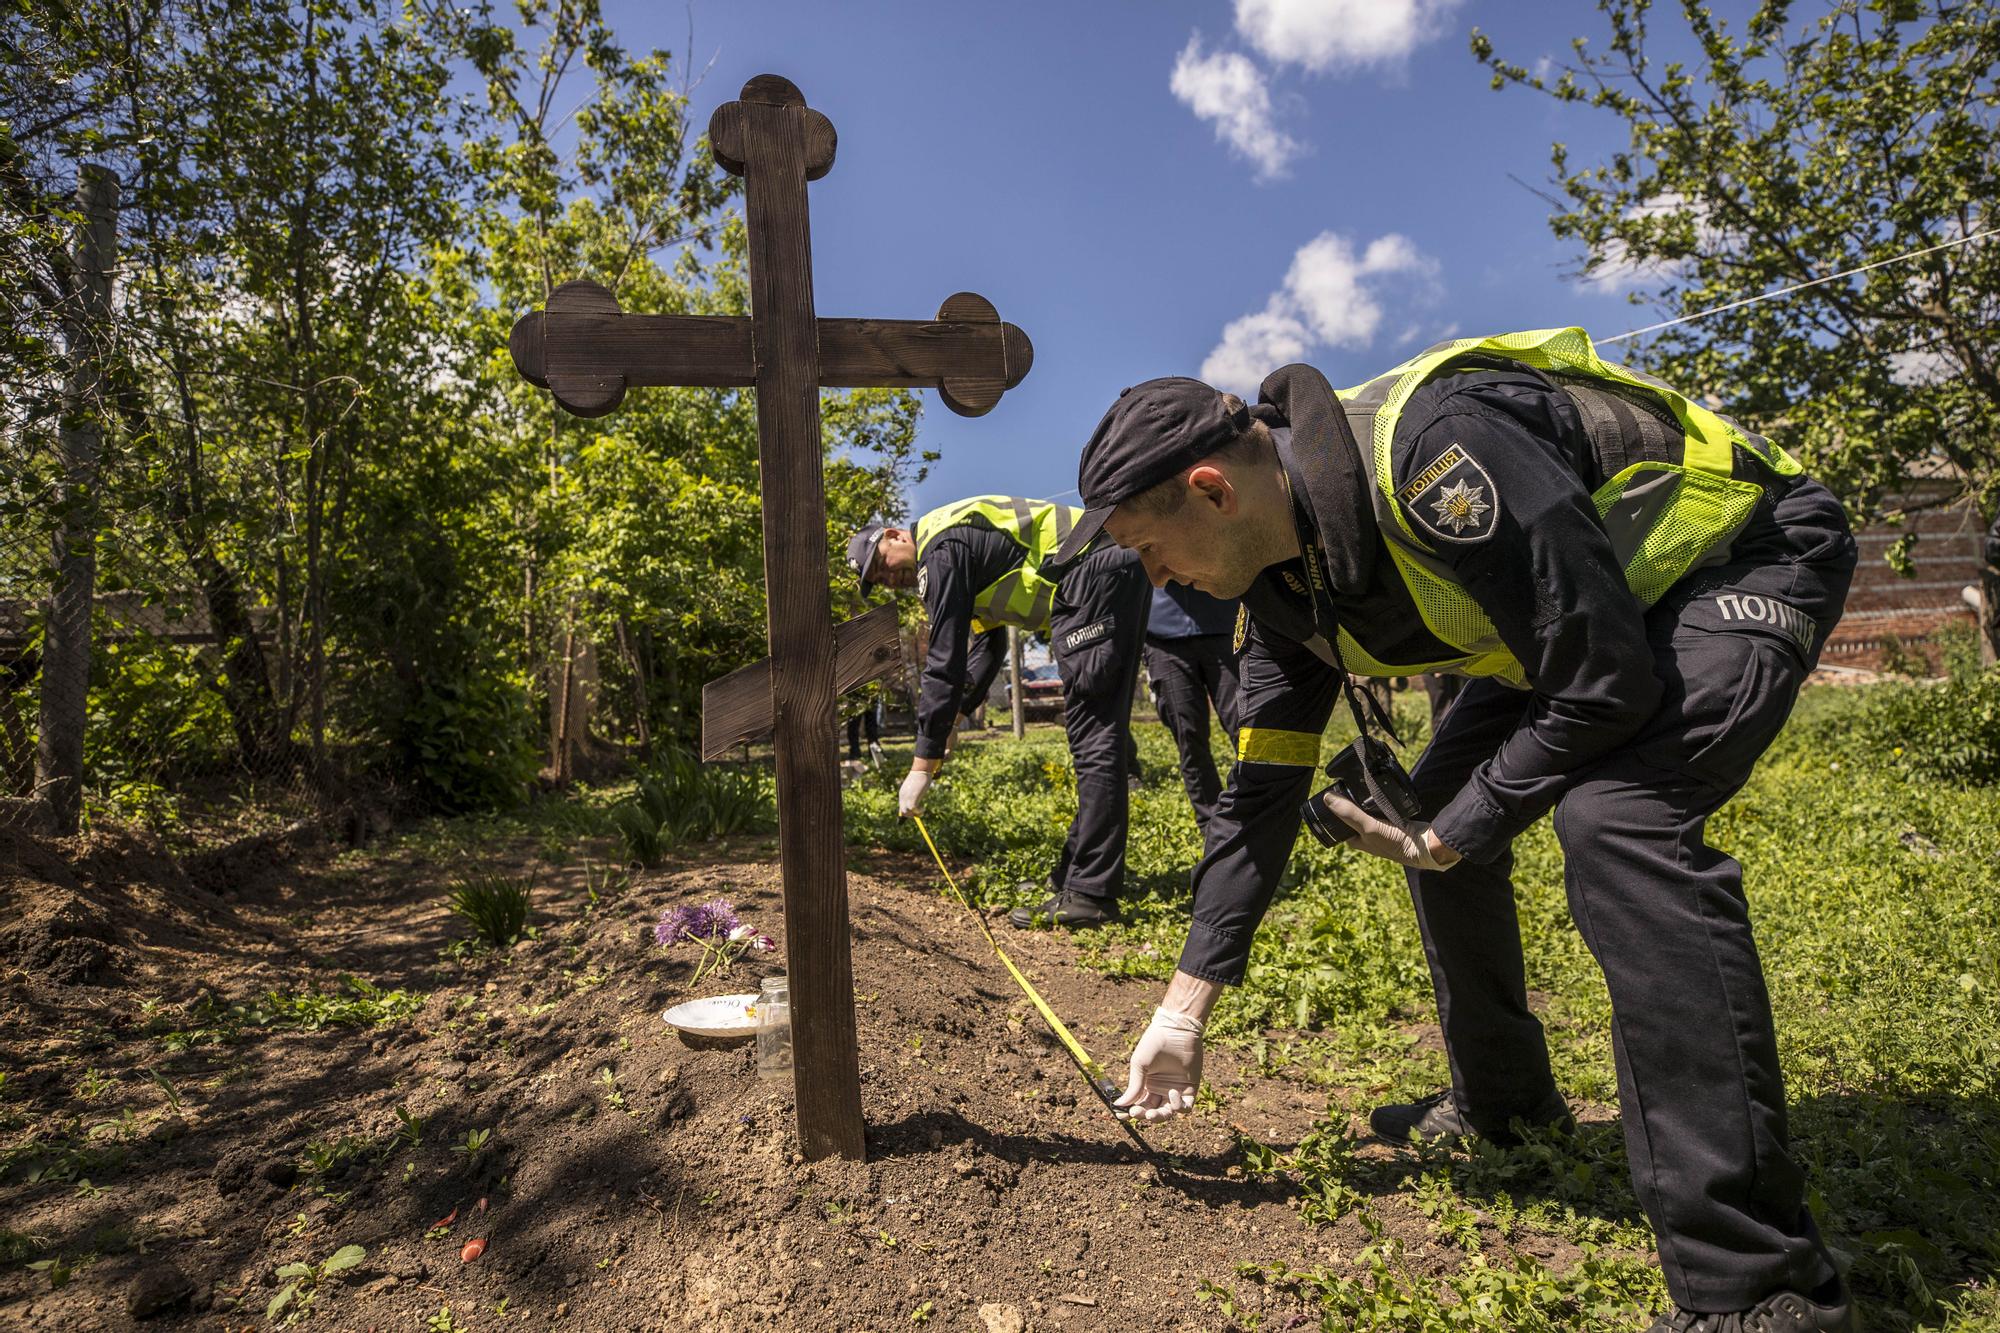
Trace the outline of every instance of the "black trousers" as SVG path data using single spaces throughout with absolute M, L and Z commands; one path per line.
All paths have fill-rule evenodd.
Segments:
M 1078 560 L 1061 578 L 1052 611 L 1050 636 L 1064 690 L 1066 731 L 1076 777 L 1078 809 L 1051 880 L 1053 888 L 1102 899 L 1116 898 L 1124 881 L 1129 818 L 1128 768 L 1131 750 L 1130 718 L 1152 588 L 1135 553 L 1110 545 Z
M 964 685 L 961 692 L 959 711 L 961 716 L 968 718 L 985 702 L 994 682 L 1008 661 L 1008 634 L 1006 628 L 997 628 L 972 637 L 966 660 Z
M 880 741 L 880 700 L 871 700 L 862 710 L 849 717 L 846 725 L 849 759 L 856 760 L 863 758 L 861 744 L 864 731 L 868 742 L 872 745 Z
M 1158 716 L 1176 743 L 1182 780 L 1200 826 L 1206 831 L 1221 793 L 1221 780 L 1209 744 L 1209 717 L 1211 704 L 1233 746 L 1239 726 L 1237 664 L 1228 635 L 1202 635 L 1173 639 L 1147 638 L 1144 656 L 1150 690 Z
M 1810 1292 L 1834 1275 L 1804 1200 L 1804 1174 L 1789 1152 L 1784 1091 L 1770 1005 L 1736 861 L 1705 842 L 1704 823 L 1743 783 L 1786 719 L 1846 592 L 1843 572 L 1782 614 L 1775 598 L 1730 592 L 1730 572 L 1723 569 L 1694 593 L 1675 592 L 1648 616 L 1649 636 L 1665 694 L 1657 713 L 1633 740 L 1585 769 L 1554 809 L 1570 911 L 1608 983 L 1623 1128 L 1635 1191 L 1657 1235 L 1666 1285 L 1682 1307 L 1711 1312 L 1742 1309 L 1780 1288 Z M 1489 1131 L 1549 1105 L 1556 1092 L 1542 1028 L 1528 1008 L 1509 852 L 1491 862 L 1409 874 L 1459 1103 L 1474 1127 Z M 1475 680 L 1450 705 L 1412 775 L 1428 813 L 1434 814 L 1515 728 L 1528 696 L 1488 680 Z

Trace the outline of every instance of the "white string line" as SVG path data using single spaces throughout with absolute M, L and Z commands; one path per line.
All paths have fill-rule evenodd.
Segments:
M 1889 265 L 1920 257 L 2000 233 L 2000 228 L 1990 228 L 1984 231 L 1944 242 L 1925 248 L 1859 266 L 1837 273 L 1790 285 L 1698 312 L 1596 340 L 1600 344 L 1612 343 L 1739 308 Z

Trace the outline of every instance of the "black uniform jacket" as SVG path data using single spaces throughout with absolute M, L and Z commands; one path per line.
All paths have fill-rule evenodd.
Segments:
M 963 695 L 969 678 L 968 653 L 976 594 L 1023 564 L 1026 552 L 1021 545 L 974 514 L 944 531 L 933 540 L 919 563 L 919 593 L 929 619 L 930 643 L 919 690 L 914 753 L 919 758 L 940 758 L 962 705 L 970 709 L 978 702 Z M 996 652 L 988 669 L 980 671 L 989 687 L 999 660 Z
M 1390 462 L 1399 500 L 1416 533 L 1446 562 L 1522 665 L 1531 687 L 1519 726 L 1432 821 L 1441 841 L 1474 861 L 1489 861 L 1554 804 L 1578 772 L 1638 732 L 1662 697 L 1641 607 L 1629 591 L 1591 497 L 1604 480 L 1573 402 L 1561 389 L 1529 368 L 1494 362 L 1448 371 L 1413 394 L 1397 423 Z M 1266 379 L 1256 414 L 1289 441 L 1292 482 L 1315 521 L 1326 593 L 1317 622 L 1302 560 L 1267 569 L 1242 599 L 1249 611 L 1241 669 L 1242 753 L 1299 755 L 1300 746 L 1259 745 L 1259 731 L 1320 735 L 1338 698 L 1338 673 L 1305 645 L 1331 617 L 1379 662 L 1416 665 L 1458 655 L 1428 632 L 1380 537 L 1358 449 L 1323 376 L 1307 366 L 1290 366 Z M 1231 984 L 1241 982 L 1251 943 L 1290 852 L 1316 771 L 1307 765 L 1240 759 L 1220 806 L 1209 851 L 1196 870 L 1193 920 L 1180 967 L 1192 975 Z M 1736 542 L 1735 560 L 1790 523 L 1845 525 L 1823 488 L 1809 487 L 1828 514 L 1774 515 L 1785 488 L 1774 484 Z M 1738 457 L 1737 475 L 1771 480 L 1752 459 Z

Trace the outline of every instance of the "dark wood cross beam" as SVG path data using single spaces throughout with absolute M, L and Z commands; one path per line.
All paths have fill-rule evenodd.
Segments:
M 772 658 L 768 657 L 706 684 L 703 691 L 702 759 L 711 760 L 723 757 L 732 747 L 764 737 L 773 730 Z M 837 696 L 886 675 L 901 665 L 899 624 L 894 605 L 884 604 L 834 627 L 833 691 Z
M 1032 344 L 983 298 L 966 292 L 949 297 L 933 322 L 817 318 L 814 310 L 806 184 L 831 170 L 837 139 L 832 124 L 782 77 L 763 74 L 715 112 L 708 131 L 717 163 L 745 180 L 752 316 L 745 318 L 624 314 L 608 290 L 591 282 L 566 283 L 514 327 L 509 341 L 518 370 L 574 415 L 597 416 L 615 409 L 629 387 L 651 385 L 756 387 L 771 658 L 715 682 L 704 694 L 704 755 L 769 728 L 775 733 L 780 838 L 793 1018 L 795 1094 L 801 1149 L 808 1158 L 864 1156 L 838 772 L 833 743 L 836 694 L 894 666 L 894 614 L 885 606 L 836 628 L 831 623 L 818 391 L 823 387 L 932 387 L 961 415 L 982 415 L 1029 372 Z

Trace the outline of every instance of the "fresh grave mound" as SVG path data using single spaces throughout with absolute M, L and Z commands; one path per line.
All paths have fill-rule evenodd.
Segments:
M 150 1021 L 5 1041 L 8 1066 L 29 1075 L 27 1097 L 10 1094 L 0 1212 L 20 1257 L 61 1259 L 65 1283 L 15 1262 L 0 1268 L 0 1323 L 63 1331 L 123 1327 L 138 1308 L 158 1327 L 263 1328 L 272 1299 L 293 1292 L 279 1316 L 342 1329 L 498 1326 L 500 1313 L 571 1329 L 1227 1327 L 1224 1298 L 1198 1299 L 1205 1281 L 1223 1285 L 1266 1328 L 1316 1320 L 1296 1298 L 1239 1277 L 1239 1263 L 1316 1267 L 1367 1243 L 1358 1226 L 1303 1227 L 1278 1181 L 1244 1176 L 1234 1128 L 1211 1113 L 1146 1131 L 1179 1164 L 1163 1172 L 1136 1152 L 1043 1030 L 963 909 L 915 887 L 931 881 L 913 861 L 884 859 L 850 878 L 867 1162 L 800 1160 L 786 1085 L 759 1080 L 750 1047 L 690 1048 L 659 1020 L 663 1008 L 687 996 L 699 948 L 655 946 L 651 930 L 662 909 L 722 896 L 783 947 L 778 868 L 768 863 L 690 866 L 646 877 L 619 896 L 592 897 L 586 874 L 540 870 L 537 939 L 456 965 L 373 974 L 400 987 L 323 1024 L 231 1025 L 201 1003 L 159 1007 Z M 442 941 L 446 933 L 439 869 L 416 856 L 356 881 L 302 869 L 290 891 L 313 903 L 336 889 L 365 906 L 365 922 L 327 912 L 281 941 L 254 984 L 298 995 L 332 985 L 334 969 L 368 973 L 356 937 Z M 1104 1064 L 1119 1067 L 1157 995 L 1157 983 L 1109 980 L 1077 969 L 1067 937 L 1009 934 L 1004 943 Z M 1282 1147 L 1325 1109 L 1324 1092 L 1261 1077 L 1219 1051 L 1208 1069 L 1233 1121 Z M 744 961 L 697 993 L 754 990 L 761 970 Z
M 849 878 L 868 1161 L 802 1161 L 792 1125 L 790 1084 L 759 1079 L 752 1047 L 684 1044 L 658 1017 L 702 954 L 692 943 L 661 950 L 646 943 L 657 908 L 721 898 L 783 945 L 778 868 L 760 863 L 689 869 L 637 887 L 631 916 L 592 929 L 576 960 L 605 982 L 547 1017 L 558 1046 L 516 1068 L 503 1051 L 456 1049 L 482 1099 L 468 1124 L 494 1124 L 499 1162 L 489 1180 L 431 1192 L 370 1248 L 372 1267 L 425 1278 L 370 1290 L 353 1317 L 395 1328 L 450 1301 L 459 1312 L 508 1305 L 574 1328 L 884 1328 L 931 1322 L 953 1328 L 1222 1327 L 1228 1320 L 1196 1296 L 1204 1280 L 1235 1284 L 1239 1262 L 1308 1265 L 1328 1259 L 1337 1236 L 1303 1229 L 1278 1184 L 1244 1179 L 1233 1132 L 1209 1119 L 1152 1129 L 1147 1137 L 1183 1164 L 1164 1173 L 1135 1150 L 1046 1033 L 962 909 L 874 874 Z M 1155 983 L 1115 983 L 1075 969 L 1068 940 L 1041 934 L 1007 941 L 1023 969 L 1110 1064 L 1122 1058 L 1156 997 Z M 1265 1090 L 1266 1130 L 1300 1131 L 1324 1098 L 1276 1084 Z M 484 1218 L 427 1241 L 424 1226 L 481 1193 L 490 1201 Z M 751 992 L 770 971 L 744 962 L 697 993 Z M 451 1257 L 475 1229 L 490 1247 L 470 1265 Z M 1308 1308 L 1271 1295 L 1278 1327 Z M 607 965 L 618 953 L 636 960 L 633 977 Z
M 1180 1161 L 1164 1171 L 1131 1144 L 1051 1037 L 962 907 L 873 875 L 850 877 L 862 1091 L 869 1155 L 866 1163 L 798 1160 L 785 1087 L 758 1080 L 750 1051 L 661 1050 L 696 1105 L 669 1144 L 684 1189 L 717 1196 L 678 1224 L 692 1262 L 664 1275 L 662 1313 L 677 1311 L 693 1327 L 739 1327 L 767 1318 L 795 1327 L 899 1327 L 936 1316 L 944 1327 L 990 1327 L 1055 1326 L 1217 1327 L 1221 1318 L 1195 1299 L 1204 1278 L 1234 1284 L 1239 1261 L 1308 1263 L 1324 1257 L 1327 1240 L 1304 1231 L 1276 1186 L 1244 1180 L 1233 1134 L 1212 1121 L 1180 1122 L 1144 1131 L 1158 1153 Z M 1155 982 L 1114 982 L 1076 969 L 1067 937 L 1006 932 L 1002 944 L 1105 1066 L 1119 1068 L 1159 992 Z M 775 867 L 741 867 L 682 876 L 661 892 L 727 896 L 760 922 L 780 923 Z M 1281 1089 L 1295 1132 L 1323 1099 Z

